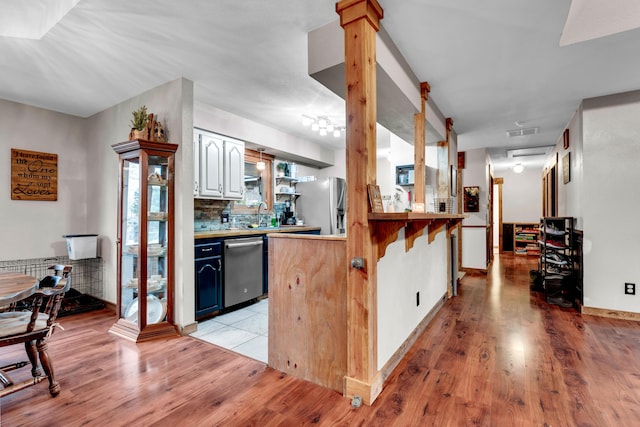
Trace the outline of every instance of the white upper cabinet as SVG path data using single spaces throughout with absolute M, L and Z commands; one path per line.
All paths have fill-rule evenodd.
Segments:
M 242 199 L 244 191 L 244 143 L 236 141 L 225 139 L 224 164 L 224 198 Z
M 223 180 L 224 144 L 223 140 L 215 137 L 209 134 L 203 133 L 201 137 L 200 166 L 200 196 L 215 198 L 223 198 Z
M 242 199 L 244 191 L 244 143 L 218 135 L 203 131 L 194 130 L 194 153 L 198 151 L 199 159 L 194 158 L 195 186 L 195 197 L 202 198 L 233 199 Z M 195 150 L 199 144 L 199 150 Z

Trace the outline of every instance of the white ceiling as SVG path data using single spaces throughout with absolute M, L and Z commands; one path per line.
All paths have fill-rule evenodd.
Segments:
M 338 124 L 344 123 L 344 101 L 307 75 L 307 32 L 337 19 L 334 0 L 192 0 L 188 1 L 154 0 L 121 1 L 107 0 L 82 0 L 39 40 L 0 36 L 0 98 L 86 117 L 169 80 L 184 77 L 194 81 L 196 103 L 210 105 L 321 143 L 344 146 L 344 138 L 321 137 L 301 126 L 301 114 L 326 115 Z M 576 17 L 572 32 L 583 18 L 595 30 L 591 36 L 578 33 L 577 40 L 588 40 L 559 47 L 571 1 L 567 0 L 378 0 L 384 10 L 383 25 L 420 81 L 430 82 L 431 96 L 445 116 L 453 118 L 461 150 L 488 147 L 498 169 L 514 162 L 505 154 L 508 149 L 554 145 L 582 99 L 640 88 L 640 29 L 617 32 L 608 27 L 605 38 L 596 32 L 598 21 L 608 23 L 597 10 L 598 20 Z M 517 128 L 516 121 L 523 127 L 539 127 L 536 135 L 508 139 L 505 131 Z M 610 0 L 610 10 L 619 11 L 631 0 Z

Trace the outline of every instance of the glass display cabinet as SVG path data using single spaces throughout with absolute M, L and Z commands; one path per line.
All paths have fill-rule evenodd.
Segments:
M 134 140 L 116 144 L 112 146 L 119 157 L 119 183 L 117 249 L 118 262 L 117 269 L 117 322 L 110 328 L 110 332 L 133 341 L 139 342 L 157 338 L 178 335 L 173 319 L 174 305 L 174 155 L 179 145 L 169 143 Z

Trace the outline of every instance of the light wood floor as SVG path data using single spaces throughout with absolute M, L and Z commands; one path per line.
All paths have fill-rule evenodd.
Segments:
M 640 323 L 586 316 L 571 310 L 548 305 L 529 289 L 528 271 L 535 267 L 535 261 L 524 257 L 500 256 L 488 276 L 465 275 L 460 290 L 460 296 L 448 301 L 390 378 L 389 383 L 372 407 L 351 408 L 350 401 L 337 393 L 277 372 L 259 363 L 189 337 L 135 345 L 106 333 L 114 317 L 105 311 L 63 318 L 64 331 L 58 330 L 50 340 L 50 349 L 62 390 L 57 398 L 48 397 L 46 381 L 0 400 L 1 426 L 50 426 L 107 425 L 150 426 L 297 426 L 301 425 L 376 426 L 640 426 Z M 13 360 L 18 353 L 4 348 L 0 354 L 0 363 Z

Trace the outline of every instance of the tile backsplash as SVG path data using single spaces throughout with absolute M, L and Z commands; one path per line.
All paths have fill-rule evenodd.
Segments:
M 216 230 L 227 227 L 229 224 L 221 224 L 220 216 L 222 212 L 229 212 L 230 208 L 230 202 L 226 200 L 194 199 L 194 231 Z
M 256 213 L 247 213 L 246 208 L 239 212 L 232 211 L 233 202 L 226 200 L 198 199 L 194 199 L 194 231 L 207 231 L 225 229 L 229 229 L 235 222 L 235 226 L 239 228 L 244 228 L 251 224 L 258 222 Z M 263 224 L 269 224 L 272 213 L 271 211 L 261 213 Z M 224 212 L 229 213 L 229 222 L 225 224 L 221 224 L 221 214 Z

